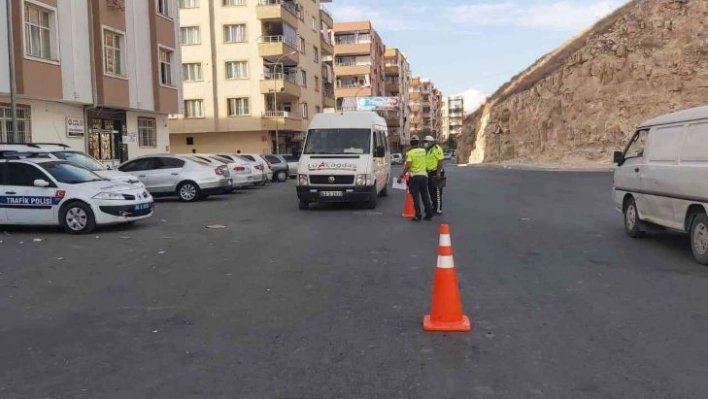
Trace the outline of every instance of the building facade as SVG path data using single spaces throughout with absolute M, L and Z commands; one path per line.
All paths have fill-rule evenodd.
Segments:
M 446 140 L 451 136 L 455 137 L 461 133 L 464 119 L 464 96 L 452 96 L 443 98 L 442 117 L 442 139 Z
M 389 111 L 386 113 L 391 141 L 391 148 L 399 152 L 409 145 L 410 135 L 410 81 L 411 77 L 410 69 L 410 65 L 407 58 L 404 53 L 395 48 L 387 48 L 385 52 L 385 96 L 390 97 L 395 97 L 399 99 L 399 109 L 396 111 Z
M 334 24 L 334 36 L 335 52 L 334 71 L 336 78 L 335 96 L 340 107 L 344 109 L 356 109 L 356 97 L 381 96 L 385 93 L 385 84 L 384 55 L 385 47 L 380 37 L 373 27 L 370 21 L 357 21 L 355 22 L 339 22 Z
M 442 106 L 443 100 L 441 91 L 437 89 L 432 81 L 425 78 L 415 77 L 411 79 L 410 97 L 411 109 L 411 133 L 420 136 L 431 135 L 439 139 L 442 135 L 443 127 Z
M 330 13 L 321 7 L 320 0 L 297 1 L 289 0 L 180 0 L 180 7 L 183 86 L 184 94 L 184 114 L 175 116 L 169 121 L 171 149 L 176 153 L 225 151 L 234 152 L 275 153 L 290 153 L 300 150 L 306 129 L 313 115 L 322 112 L 325 106 L 334 107 L 334 100 L 332 67 L 324 59 L 332 59 L 334 49 L 331 38 L 333 21 Z
M 0 2 L 0 129 L 0 143 L 20 143 L 43 142 L 61 143 L 88 153 L 108 165 L 114 165 L 137 155 L 169 151 L 167 116 L 180 111 L 181 84 L 178 69 L 180 54 L 177 44 L 179 20 L 176 0 L 98 0 L 76 1 L 46 0 L 13 0 L 11 11 L 15 79 L 17 94 L 18 132 L 12 132 L 10 105 L 10 79 L 7 13 L 6 2 Z

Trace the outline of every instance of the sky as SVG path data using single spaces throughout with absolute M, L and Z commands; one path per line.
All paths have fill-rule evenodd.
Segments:
M 624 4 L 629 0 L 334 0 L 324 6 L 333 13 L 335 22 L 370 20 L 387 47 L 397 47 L 407 55 L 414 75 L 432 79 L 445 96 L 461 94 L 465 96 L 465 107 L 467 112 L 473 111 L 500 86 L 544 55 L 591 26 L 595 22 Z

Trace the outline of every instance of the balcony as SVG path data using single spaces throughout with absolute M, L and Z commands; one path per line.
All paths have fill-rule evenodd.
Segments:
M 258 20 L 265 21 L 280 21 L 285 22 L 294 27 L 298 27 L 298 22 L 296 6 L 291 2 L 280 0 L 259 0 L 256 9 L 256 15 Z
M 411 92 L 409 96 L 411 102 L 412 101 L 420 101 L 421 97 L 421 94 L 418 92 Z
M 296 113 L 285 111 L 266 111 L 261 114 L 262 119 L 268 123 L 264 123 L 264 128 L 270 130 L 276 130 L 276 123 L 279 130 L 284 130 L 303 131 L 303 126 L 302 119 L 300 115 Z
M 400 127 L 400 118 L 396 117 L 386 118 L 387 125 L 389 128 L 396 127 Z
M 372 96 L 372 88 L 366 86 L 353 83 L 338 83 L 336 90 L 336 98 L 349 97 L 359 97 Z
M 400 73 L 400 68 L 398 64 L 394 63 L 388 63 L 388 61 L 385 65 L 385 74 L 388 76 L 398 76 Z
M 400 87 L 399 83 L 391 83 L 387 82 L 385 85 L 385 91 L 393 93 L 399 93 L 400 91 Z M 395 96 L 398 96 L 398 94 L 395 94 Z
M 284 100 L 295 100 L 299 98 L 301 94 L 301 88 L 297 81 L 296 76 L 291 74 L 284 74 L 279 73 L 275 74 L 264 75 L 260 81 L 260 90 L 261 94 L 271 94 L 274 92 L 278 92 L 278 97 Z
M 260 42 L 258 45 L 259 56 L 271 62 L 275 62 L 280 58 L 284 64 L 288 62 L 294 64 L 299 64 L 299 53 L 296 49 L 297 45 L 286 40 L 284 36 L 264 36 L 260 38 Z
M 358 41 L 354 40 L 335 40 L 336 51 L 337 55 L 342 55 L 371 54 L 372 50 L 372 45 L 370 40 L 362 40 Z
M 321 21 L 329 27 L 333 27 L 333 19 L 332 14 L 324 5 L 320 5 L 320 15 Z
M 333 56 L 334 54 L 334 46 L 324 34 L 323 33 L 320 42 L 320 47 L 322 51 L 323 56 L 322 60 L 324 63 L 325 59 L 325 55 L 328 55 Z
M 357 76 L 370 74 L 372 67 L 370 63 L 343 62 L 335 63 L 334 71 L 336 76 Z
M 325 86 L 323 90 L 323 103 L 324 107 L 330 108 L 334 108 L 335 106 L 335 93 L 333 87 L 332 88 L 330 84 L 329 87 Z

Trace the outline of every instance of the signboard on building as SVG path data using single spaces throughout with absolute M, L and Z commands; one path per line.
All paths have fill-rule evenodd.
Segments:
M 361 97 L 357 99 L 357 110 L 362 111 L 376 111 L 397 110 L 399 109 L 400 99 L 397 97 Z
M 84 137 L 84 120 L 75 118 L 66 118 L 66 122 L 67 136 L 71 138 L 80 137 Z

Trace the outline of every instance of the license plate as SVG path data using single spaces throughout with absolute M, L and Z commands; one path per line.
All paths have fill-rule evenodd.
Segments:
M 134 205 L 134 211 L 140 211 L 150 209 L 151 205 L 152 204 L 136 204 L 138 205 Z
M 320 196 L 325 197 L 341 197 L 343 196 L 343 192 L 341 191 L 321 191 L 320 194 Z

